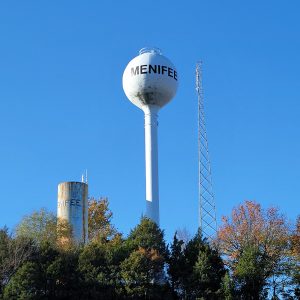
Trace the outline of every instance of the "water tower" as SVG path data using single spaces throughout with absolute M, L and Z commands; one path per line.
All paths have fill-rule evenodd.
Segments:
M 88 187 L 87 183 L 81 182 L 63 182 L 58 185 L 58 197 L 57 216 L 58 220 L 65 220 L 70 224 L 72 228 L 72 232 L 74 240 L 79 243 L 87 243 L 88 239 Z
M 158 113 L 159 109 L 165 105 L 175 96 L 178 85 L 178 75 L 176 69 L 169 59 L 162 55 L 159 49 L 153 48 L 144 48 L 140 50 L 139 55 L 130 61 L 123 74 L 123 88 L 126 95 L 130 101 L 144 112 L 145 120 L 145 152 L 146 174 L 146 216 L 151 219 L 159 225 L 159 202 L 158 167 L 157 123 Z

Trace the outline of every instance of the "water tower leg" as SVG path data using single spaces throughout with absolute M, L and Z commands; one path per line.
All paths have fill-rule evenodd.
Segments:
M 146 216 L 155 222 L 159 225 L 159 196 L 158 173 L 158 153 L 157 132 L 157 128 L 158 124 L 157 119 L 157 113 L 159 108 L 155 106 L 148 106 L 144 108 L 145 118 L 145 152 L 146 174 Z

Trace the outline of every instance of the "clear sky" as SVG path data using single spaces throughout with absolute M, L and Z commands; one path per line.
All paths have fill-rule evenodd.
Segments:
M 299 213 L 300 185 L 300 141 L 299 137 L 300 119 L 300 40 L 299 1 L 210 1 L 27 1 L 0 1 L 0 184 L 1 190 L 0 227 L 6 225 L 12 229 L 24 215 L 42 207 L 56 212 L 58 182 L 80 180 L 83 171 L 88 168 L 90 197 L 108 196 L 114 216 L 114 222 L 120 231 L 126 233 L 137 224 L 145 208 L 144 139 L 143 113 L 126 99 L 122 86 L 122 73 L 128 62 L 137 55 L 140 48 L 147 46 L 157 46 L 176 65 L 180 78 L 180 86 L 175 99 L 159 113 L 159 161 L 161 225 L 169 240 L 177 228 L 185 227 L 192 233 L 197 229 L 197 102 L 194 79 L 196 60 L 203 60 L 203 79 L 207 127 L 218 219 L 229 214 L 232 208 L 245 200 L 256 200 L 265 207 L 275 205 L 293 221 Z

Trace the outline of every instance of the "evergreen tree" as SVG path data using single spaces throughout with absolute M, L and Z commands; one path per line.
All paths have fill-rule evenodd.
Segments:
M 170 295 L 165 282 L 161 281 L 164 264 L 164 258 L 160 256 L 157 250 L 151 249 L 140 248 L 132 252 L 129 257 L 122 262 L 121 267 L 121 272 L 122 278 L 124 282 L 125 287 L 127 296 L 131 298 L 138 299 L 167 299 Z
M 171 249 L 168 272 L 173 292 L 175 296 L 181 299 L 223 299 L 223 278 L 225 274 L 225 269 L 221 258 L 217 251 L 211 247 L 205 239 L 202 239 L 200 230 L 186 245 L 183 250 L 183 241 L 179 241 L 175 234 Z
M 177 231 L 174 236 L 173 241 L 170 248 L 170 253 L 168 261 L 168 273 L 170 280 L 171 286 L 173 293 L 173 298 L 177 298 L 182 294 L 183 288 L 182 284 L 185 272 L 185 257 L 183 251 L 183 247 L 184 243 L 183 241 L 178 239 L 177 236 Z
M 12 278 L 4 290 L 3 299 L 6 300 L 16 299 L 25 300 L 36 300 L 43 299 L 45 290 L 44 291 L 43 282 L 40 269 L 37 262 L 28 261 L 23 264 L 17 271 Z
M 222 280 L 225 274 L 225 269 L 222 260 L 216 250 L 212 249 L 209 245 L 205 243 L 203 249 L 199 251 L 198 257 L 193 269 L 193 280 L 196 284 L 194 290 L 198 298 L 209 299 L 223 299 L 222 294 Z
M 222 299 L 222 281 L 225 274 L 225 269 L 221 258 L 217 251 L 208 244 L 207 240 L 202 238 L 200 230 L 194 238 L 188 242 L 184 251 L 185 260 L 186 264 L 185 269 L 185 274 L 183 278 L 183 284 L 185 296 L 188 299 L 194 299 L 198 298 L 209 299 Z
M 231 279 L 229 274 L 228 272 L 228 270 L 223 278 L 222 283 L 222 294 L 224 298 L 222 299 L 227 300 L 233 300 L 234 298 L 234 287 L 232 279 Z
M 77 254 L 75 250 L 71 252 L 59 252 L 55 245 L 46 242 L 38 246 L 30 259 L 23 264 L 12 277 L 4 290 L 4 299 L 68 299 L 74 296 L 80 299 L 78 296 L 80 291 L 78 284 L 77 261 Z
M 9 270 L 8 270 L 9 250 L 9 245 L 11 241 L 11 238 L 8 233 L 8 230 L 5 226 L 4 228 L 0 230 L 0 295 L 1 297 L 3 287 L 5 286 L 7 279 Z
M 95 243 L 91 243 L 85 247 L 79 257 L 79 269 L 81 276 L 82 280 L 81 284 L 84 288 L 85 294 L 84 294 L 87 299 L 95 299 L 104 298 L 109 288 L 106 279 L 108 271 L 105 256 L 105 248 L 103 245 Z
M 167 257 L 168 253 L 166 245 L 164 238 L 164 232 L 160 229 L 156 223 L 149 219 L 145 217 L 143 217 L 140 222 L 130 233 L 127 239 L 128 243 L 133 249 L 138 250 L 140 246 L 145 249 L 154 249 L 158 251 L 161 256 Z
M 168 251 L 164 239 L 164 233 L 154 222 L 147 218 L 142 218 L 140 224 L 130 232 L 126 243 L 131 251 L 129 257 L 124 260 L 121 265 L 121 273 L 127 295 L 135 299 L 168 299 L 170 296 L 170 291 L 167 280 L 166 280 L 164 271 L 168 256 Z
M 120 235 L 116 235 L 113 239 L 105 242 L 94 241 L 85 246 L 79 257 L 79 269 L 81 276 L 81 284 L 84 288 L 84 298 L 89 299 L 111 299 L 119 297 L 124 293 L 124 289 L 120 274 L 121 262 L 129 256 L 130 252 L 127 245 L 124 242 Z

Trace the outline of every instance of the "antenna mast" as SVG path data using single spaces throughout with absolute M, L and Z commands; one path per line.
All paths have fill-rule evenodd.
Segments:
M 198 164 L 199 180 L 198 184 L 199 192 L 198 196 L 199 206 L 199 226 L 203 236 L 211 240 L 215 235 L 217 230 L 216 214 L 215 203 L 212 185 L 211 167 L 209 155 L 207 135 L 205 123 L 204 107 L 204 103 L 202 81 L 202 61 L 196 63 L 196 89 L 198 100 Z

